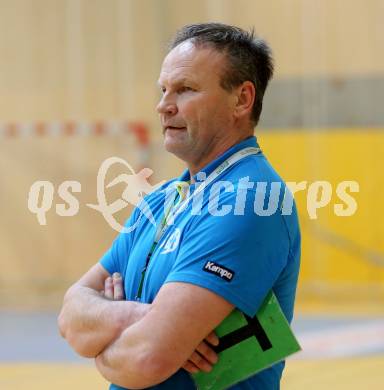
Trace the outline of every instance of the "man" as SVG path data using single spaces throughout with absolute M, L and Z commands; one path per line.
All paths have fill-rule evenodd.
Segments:
M 94 357 L 99 372 L 112 383 L 111 388 L 195 389 L 190 373 L 210 370 L 219 358 L 210 346 L 219 343 L 213 331 L 235 307 L 253 317 L 272 288 L 287 318 L 291 322 L 299 267 L 300 237 L 295 207 L 287 216 L 281 212 L 284 189 L 283 183 L 259 149 L 253 133 L 261 112 L 263 96 L 273 70 L 270 51 L 265 42 L 238 28 L 216 23 L 186 26 L 179 31 L 163 63 L 159 80 L 162 96 L 157 108 L 163 129 L 165 149 L 185 161 L 188 169 L 176 180 L 172 180 L 144 198 L 158 223 L 155 227 L 135 208 L 126 226 L 137 226 L 133 232 L 119 235 L 102 259 L 67 291 L 59 321 L 61 333 L 78 353 L 87 357 Z M 278 389 L 284 363 L 280 363 L 232 387 L 236 389 Z M 276 198 L 271 194 L 264 198 L 266 187 L 276 183 L 283 189 Z

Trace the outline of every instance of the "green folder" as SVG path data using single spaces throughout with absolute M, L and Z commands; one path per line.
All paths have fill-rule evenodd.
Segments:
M 274 294 L 270 291 L 255 317 L 251 318 L 236 309 L 214 330 L 220 340 L 218 347 L 213 347 L 219 355 L 219 361 L 213 367 L 212 371 L 208 373 L 201 372 L 192 375 L 199 390 L 223 390 L 282 360 L 301 349 L 288 323 Z

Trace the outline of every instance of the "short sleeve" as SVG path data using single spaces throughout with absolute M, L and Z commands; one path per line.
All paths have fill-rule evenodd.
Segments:
M 222 216 L 215 216 L 208 213 L 200 216 L 196 216 L 184 233 L 179 252 L 174 265 L 165 282 L 182 282 L 191 283 L 209 289 L 230 302 L 236 307 L 248 315 L 253 317 L 287 263 L 289 254 L 289 238 L 280 211 L 268 216 L 259 216 L 253 210 L 253 205 L 249 204 L 245 210 L 244 215 L 236 215 L 232 212 Z M 231 197 L 227 197 L 226 203 L 231 203 Z
M 135 232 L 135 229 L 130 229 L 136 224 L 140 214 L 138 212 L 136 207 L 130 216 L 124 226 L 130 231 L 123 234 L 123 232 L 119 233 L 113 242 L 111 246 L 105 253 L 99 261 L 102 266 L 111 274 L 115 272 L 119 272 L 120 274 L 124 274 L 128 261 L 130 250 L 131 250 Z

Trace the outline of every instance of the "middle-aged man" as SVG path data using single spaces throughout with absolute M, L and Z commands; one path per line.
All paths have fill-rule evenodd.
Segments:
M 271 55 L 266 43 L 239 28 L 217 23 L 187 25 L 178 32 L 162 65 L 159 82 L 163 97 L 157 107 L 163 129 L 165 149 L 186 162 L 187 168 L 179 178 L 168 182 L 144 198 L 156 221 L 156 227 L 136 207 L 125 227 L 136 227 L 129 233 L 121 233 L 100 261 L 67 291 L 59 320 L 60 331 L 74 350 L 84 357 L 94 357 L 99 372 L 112 383 L 111 388 L 195 389 L 190 373 L 210 370 L 218 358 L 212 347 L 219 342 L 213 331 L 235 307 L 253 318 L 269 290 L 273 290 L 288 320 L 292 320 L 294 300 L 299 268 L 300 234 L 294 203 L 291 212 L 282 212 L 285 185 L 262 153 L 253 134 L 261 112 L 264 93 L 273 71 Z M 236 389 L 278 390 L 284 363 L 280 362 L 231 388 Z M 272 195 L 272 188 L 282 188 L 277 197 Z

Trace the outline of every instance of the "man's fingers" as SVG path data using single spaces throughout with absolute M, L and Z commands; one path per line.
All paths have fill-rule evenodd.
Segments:
M 195 350 L 206 360 L 211 364 L 213 364 L 217 363 L 218 359 L 218 356 L 212 348 L 204 341 L 202 341 Z
M 212 364 L 211 364 L 202 356 L 197 352 L 195 351 L 188 360 L 194 364 L 197 368 L 205 372 L 210 372 L 212 368 Z
M 213 331 L 204 339 L 207 341 L 212 345 L 217 346 L 219 343 L 219 339 L 217 335 L 216 335 L 214 331 Z
M 113 281 L 113 299 L 116 300 L 120 300 L 124 299 L 124 295 L 123 280 L 120 274 L 119 273 L 115 273 L 112 275 Z
M 218 356 L 212 348 L 211 345 L 215 346 L 219 344 L 219 339 L 213 330 L 198 346 L 194 352 L 189 359 L 182 367 L 183 368 L 190 373 L 196 373 L 200 371 L 208 372 L 212 370 L 212 365 L 218 362 Z
M 192 373 L 196 373 L 200 371 L 193 363 L 188 360 L 182 367 L 184 369 L 188 372 L 194 374 Z
M 114 291 L 113 282 L 111 277 L 107 277 L 104 284 L 104 294 L 105 298 L 113 300 L 114 298 Z
M 104 290 L 103 294 L 105 298 L 112 300 L 120 300 L 124 299 L 124 293 L 123 280 L 120 274 L 119 273 L 115 273 L 110 277 L 106 278 L 104 284 Z

